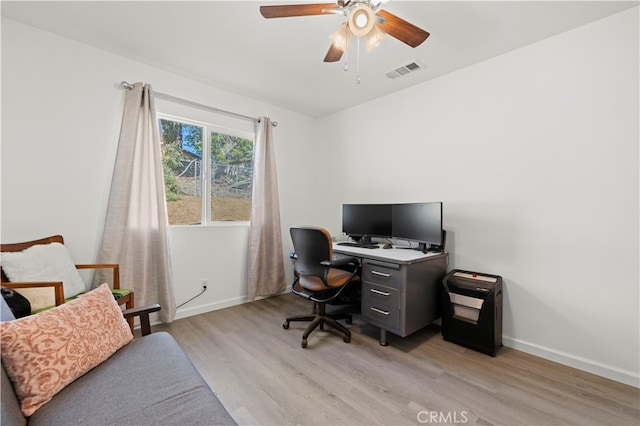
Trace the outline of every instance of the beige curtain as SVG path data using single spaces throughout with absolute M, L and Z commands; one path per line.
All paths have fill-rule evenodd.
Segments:
M 253 301 L 258 296 L 266 296 L 280 293 L 286 288 L 283 258 L 278 191 L 274 145 L 271 119 L 264 117 L 260 117 L 255 130 L 253 185 L 249 251 L 248 298 Z
M 158 122 L 156 116 L 152 88 L 142 83 L 134 83 L 132 90 L 126 90 L 126 97 L 102 240 L 98 256 L 98 263 L 119 263 L 121 287 L 134 290 L 136 307 L 159 302 L 162 308 L 158 318 L 165 323 L 174 320 L 176 310 L 173 290 L 168 237 L 168 222 L 165 199 L 161 149 Z M 96 275 L 93 286 L 105 281 L 103 277 Z

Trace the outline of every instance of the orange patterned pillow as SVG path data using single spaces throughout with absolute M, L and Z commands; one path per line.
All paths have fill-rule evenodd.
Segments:
M 0 323 L 0 337 L 2 362 L 20 401 L 23 414 L 28 417 L 66 386 L 108 358 L 120 348 L 132 340 L 132 333 L 106 283 L 76 299 L 44 312 L 12 321 Z

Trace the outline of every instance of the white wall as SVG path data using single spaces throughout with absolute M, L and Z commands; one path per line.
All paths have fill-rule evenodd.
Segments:
M 340 152 L 342 156 L 327 158 L 335 164 L 334 186 L 340 189 L 339 202 L 402 202 L 442 200 L 452 267 L 502 275 L 505 282 L 504 317 L 504 344 L 639 386 L 638 163 L 639 117 L 638 98 L 638 8 L 592 24 L 321 120 L 326 152 Z M 334 233 L 340 230 L 340 216 L 334 214 L 330 228 Z
M 504 344 L 639 386 L 638 303 L 638 8 L 612 17 L 367 104 L 322 119 L 316 120 L 7 20 L 2 19 L 2 64 L 1 241 L 11 242 L 58 233 L 64 234 L 76 262 L 93 262 L 98 246 L 117 141 L 124 95 L 117 86 L 121 80 L 150 82 L 156 90 L 252 116 L 268 115 L 281 124 L 275 129 L 285 261 L 290 280 L 288 226 L 312 223 L 328 227 L 334 234 L 340 232 L 340 205 L 344 202 L 444 201 L 452 267 L 498 274 L 505 278 Z M 177 312 L 180 317 L 244 301 L 247 225 L 233 225 L 214 228 L 174 228 L 171 232 L 176 299 L 180 303 L 198 292 L 201 279 L 209 279 L 209 291 Z
M 316 122 L 311 118 L 195 81 L 3 18 L 2 23 L 2 69 L 1 240 L 5 242 L 24 241 L 58 233 L 63 234 L 76 263 L 89 263 L 95 261 L 101 235 L 122 113 L 124 93 L 119 84 L 121 80 L 149 82 L 157 91 L 250 116 L 267 115 L 280 124 L 274 130 L 279 176 L 281 205 L 297 207 L 282 210 L 282 218 L 285 264 L 288 282 L 292 279 L 291 265 L 287 255 L 292 249 L 287 227 L 312 210 L 309 186 L 313 187 L 313 164 L 299 164 L 297 158 L 307 158 L 306 151 L 314 146 L 314 139 L 300 135 L 315 135 Z M 178 310 L 178 317 L 244 302 L 246 298 L 246 263 L 248 240 L 248 223 L 215 227 L 177 227 L 170 230 L 176 300 L 180 304 L 200 292 L 200 279 L 209 280 L 208 292 Z M 192 113 L 199 114 L 196 118 L 208 119 L 201 111 L 188 111 L 185 107 L 158 99 L 157 106 L 160 111 L 181 116 Z M 252 127 L 252 122 L 235 120 L 221 114 L 214 120 L 222 125 Z

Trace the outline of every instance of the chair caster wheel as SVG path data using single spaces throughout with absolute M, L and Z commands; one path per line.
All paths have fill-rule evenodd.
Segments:
M 303 339 L 301 345 L 302 348 L 306 348 L 307 346 L 307 340 L 305 339 Z
M 284 329 L 289 329 L 289 324 L 290 326 L 289 322 L 284 322 L 286 323 L 282 323 L 284 324 L 282 325 Z
M 346 343 L 350 343 L 351 339 L 351 337 L 349 336 L 345 336 L 344 335 L 343 340 Z

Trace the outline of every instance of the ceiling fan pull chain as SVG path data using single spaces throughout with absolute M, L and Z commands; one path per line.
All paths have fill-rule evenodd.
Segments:
M 360 84 L 360 72 L 359 74 L 360 69 L 359 65 L 360 65 L 359 61 L 360 57 L 360 37 L 357 37 L 357 73 L 356 84 Z
M 348 22 L 346 26 L 345 24 L 345 40 L 347 40 L 345 46 L 344 50 L 344 54 L 345 60 L 343 69 L 344 71 L 348 71 L 348 52 L 350 45 L 350 40 L 348 36 L 349 31 L 350 31 L 348 27 Z

